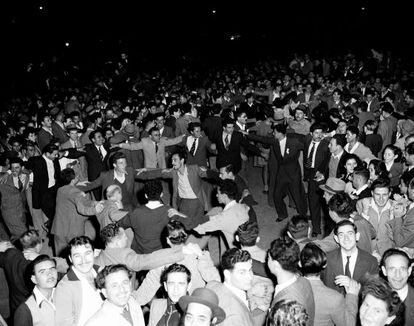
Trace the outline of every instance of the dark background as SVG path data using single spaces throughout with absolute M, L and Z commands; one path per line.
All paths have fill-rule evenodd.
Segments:
M 278 1 L 167 1 L 122 1 L 36 0 L 32 1 L 14 0 L 1 3 L 1 36 L 4 76 L 12 75 L 30 61 L 50 60 L 53 54 L 69 62 L 76 62 L 89 67 L 125 50 L 132 60 L 139 62 L 142 67 L 174 65 L 177 60 L 192 58 L 213 63 L 280 56 L 291 56 L 293 52 L 333 55 L 350 51 L 363 55 L 372 47 L 381 51 L 391 50 L 398 55 L 409 57 L 412 53 L 412 23 L 409 3 L 369 1 L 311 1 L 305 2 L 292 0 Z M 230 36 L 236 36 L 235 40 L 230 40 Z

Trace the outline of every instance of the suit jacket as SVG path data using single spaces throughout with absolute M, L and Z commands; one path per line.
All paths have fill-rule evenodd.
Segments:
M 155 145 L 153 141 L 148 137 L 142 138 L 140 142 L 136 143 L 123 143 L 121 148 L 129 150 L 143 150 L 144 156 L 144 168 L 166 168 L 165 151 L 165 147 L 174 145 L 179 144 L 182 140 L 182 136 L 177 137 L 169 139 L 161 138 L 158 144 L 158 152 L 155 151 Z
M 390 186 L 393 187 L 398 186 L 400 181 L 401 176 L 403 172 L 403 164 L 398 162 L 394 162 L 394 163 L 391 167 L 388 176 L 390 179 Z
M 162 299 L 164 298 L 160 299 L 153 299 L 151 303 L 149 317 L 148 326 L 157 326 L 158 323 L 167 310 L 168 304 L 168 299 Z
M 206 117 L 204 121 L 203 120 L 202 128 L 206 135 L 210 140 L 214 140 L 218 139 L 222 132 L 222 118 L 219 116 L 208 116 L 210 117 Z
M 251 326 L 255 325 L 255 321 L 252 314 L 246 304 L 243 302 L 221 282 L 211 281 L 205 286 L 215 292 L 218 297 L 219 301 L 219 306 L 226 312 L 226 317 L 224 321 L 218 325 L 223 326 Z
M 309 316 L 309 319 L 307 325 L 312 326 L 314 325 L 315 311 L 315 303 L 314 296 L 310 282 L 306 278 L 299 276 L 297 280 L 292 284 L 285 288 L 275 295 L 271 305 L 272 306 L 279 301 L 284 299 L 289 300 L 293 300 L 297 301 L 304 306 Z M 315 326 L 320 326 L 316 324 L 315 324 Z
M 414 325 L 414 308 L 413 310 L 414 304 L 414 288 L 409 285 L 408 286 L 408 294 L 405 300 L 404 299 L 405 311 L 405 325 L 407 326 Z
M 43 151 L 44 147 L 49 144 L 54 137 L 54 133 L 53 135 L 42 128 L 41 128 L 39 132 L 38 133 L 38 142 L 40 150 Z
M 347 158 L 348 160 L 349 154 L 349 153 L 344 150 L 343 153 L 340 158 L 339 161 L 336 173 L 336 177 L 339 178 L 341 178 L 346 175 L 346 169 L 345 165 Z
M 34 209 L 48 209 L 45 205 L 51 203 L 45 203 L 41 198 L 48 189 L 49 179 L 48 177 L 47 166 L 44 156 L 34 156 L 36 157 L 31 157 L 27 163 L 27 167 L 33 172 L 32 200 L 32 204 Z M 60 167 L 58 159 L 53 160 L 54 167 L 56 184 L 57 184 L 59 179 L 60 173 Z
M 239 131 L 234 131 L 231 136 L 230 143 L 228 149 L 225 148 L 225 144 L 223 142 L 223 132 L 220 133 L 217 139 L 214 140 L 218 153 L 217 160 L 216 164 L 218 169 L 229 164 L 233 164 L 236 174 L 241 168 L 241 160 L 240 151 L 242 146 L 246 150 L 248 150 L 259 156 L 261 155 L 260 150 L 255 146 L 249 143 L 245 137 Z
M 105 300 L 102 305 L 101 309 L 99 310 L 86 322 L 85 326 L 104 326 L 108 325 L 127 326 L 131 326 L 129 322 L 120 312 L 120 308 L 111 303 L 107 300 Z M 146 326 L 141 308 L 134 298 L 131 296 L 128 302 L 128 307 L 132 320 L 132 326 Z
M 326 286 L 339 292 L 344 294 L 344 289 L 340 287 L 335 284 L 335 277 L 339 275 L 344 275 L 344 268 L 342 260 L 341 249 L 339 248 L 327 253 L 327 266 L 323 273 L 323 280 Z M 364 277 L 368 274 L 374 275 L 378 274 L 378 263 L 376 259 L 369 253 L 365 251 L 358 248 L 358 254 L 353 274 L 353 279 L 360 283 L 364 280 Z
M 345 298 L 336 291 L 326 287 L 320 279 L 309 279 L 313 292 L 315 304 L 315 319 L 314 324 L 320 326 L 332 326 L 334 325 L 339 326 L 356 325 L 357 314 L 358 310 L 358 296 L 351 294 L 347 294 Z
M 323 174 L 326 178 L 328 173 L 329 161 L 331 155 L 328 147 L 329 143 L 323 138 L 318 146 L 316 151 L 314 169 L 308 169 L 304 168 L 304 176 L 305 180 L 312 180 L 314 177 L 316 172 L 318 171 Z M 305 164 L 309 152 L 310 146 L 312 143 L 312 137 L 309 135 L 305 137 L 304 153 L 304 157 L 303 159 Z
M 194 155 L 190 154 L 190 150 L 192 145 L 193 140 L 190 141 L 190 145 L 189 143 L 187 147 L 187 141 L 189 136 L 185 136 L 182 141 L 180 145 L 184 146 L 185 150 L 187 154 L 187 158 L 186 163 L 189 165 L 208 166 L 207 162 L 208 158 L 208 152 L 211 151 L 210 146 L 211 146 L 211 142 L 207 136 L 203 136 L 199 138 L 198 139 L 198 145 L 194 154 Z
M 393 234 L 393 240 L 396 247 L 414 247 L 414 208 L 409 209 L 404 218 L 400 217 L 394 219 L 388 222 L 391 227 Z
M 54 122 L 52 124 L 52 130 L 54 137 L 56 137 L 59 141 L 60 144 L 62 144 L 69 140 L 69 138 L 67 134 L 65 129 L 61 127 L 58 123 Z
M 109 149 L 108 145 L 104 144 L 104 148 L 107 152 L 105 156 L 102 160 L 97 147 L 93 144 L 85 144 L 85 156 L 87 163 L 87 167 L 88 181 L 92 181 L 98 178 L 101 173 L 108 170 L 109 166 L 110 149 Z
M 168 126 L 164 126 L 163 133 L 162 131 L 161 137 L 169 138 L 173 138 L 175 137 L 175 133 L 174 133 L 172 128 Z
M 393 143 L 393 138 L 395 137 L 397 130 L 397 120 L 394 116 L 390 116 L 379 122 L 379 124 L 377 133 L 382 137 L 383 142 L 382 149 L 383 149 L 388 145 Z
M 27 202 L 23 201 L 24 191 L 20 191 L 14 185 L 7 184 L 0 184 L 0 204 L 2 218 L 8 229 L 13 240 L 20 237 L 27 230 L 26 223 L 26 213 L 25 206 Z
M 76 187 L 69 184 L 58 189 L 56 200 L 56 211 L 52 226 L 51 233 L 69 239 L 78 236 L 85 235 L 85 223 L 89 217 L 96 214 L 94 203 L 86 197 L 84 193 Z
M 124 206 L 124 209 L 127 209 L 131 204 L 135 207 L 137 203 L 137 199 L 135 195 L 135 175 L 136 173 L 134 169 L 130 167 L 126 167 L 126 172 L 124 184 L 128 194 L 123 194 L 122 202 Z M 114 184 L 114 169 L 107 171 L 101 173 L 98 178 L 92 181 L 85 186 L 78 186 L 79 189 L 85 192 L 87 192 L 97 188 L 102 187 L 102 196 L 106 190 L 110 185 Z M 128 202 L 128 196 L 132 201 L 132 203 Z

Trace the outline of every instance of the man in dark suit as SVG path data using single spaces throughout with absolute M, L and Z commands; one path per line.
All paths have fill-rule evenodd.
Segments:
M 271 171 L 269 185 L 269 197 L 273 198 L 275 207 L 278 215 L 277 221 L 279 222 L 288 217 L 287 209 L 283 199 L 289 191 L 294 199 L 297 210 L 300 215 L 306 215 L 307 211 L 307 204 L 306 202 L 301 170 L 298 160 L 300 153 L 303 149 L 303 142 L 293 135 L 286 135 L 287 126 L 284 124 L 278 124 L 273 127 L 273 138 L 253 135 L 247 135 L 250 140 L 270 144 L 269 171 Z
M 315 122 L 310 128 L 311 135 L 305 136 L 304 157 L 304 180 L 308 182 L 308 197 L 313 229 L 313 237 L 321 233 L 321 205 L 322 195 L 319 189 L 319 180 L 327 178 L 330 155 L 328 146 L 328 142 L 324 139 L 322 139 L 323 131 L 323 126 Z
M 54 121 L 52 122 L 52 126 L 51 126 L 54 137 L 58 139 L 60 144 L 62 144 L 69 140 L 69 138 L 67 134 L 66 129 L 63 123 L 64 115 L 63 111 L 59 111 L 54 117 Z
M 174 138 L 175 136 L 172 128 L 168 126 L 165 125 L 165 115 L 164 113 L 160 113 L 155 116 L 157 126 L 160 131 L 161 137 L 170 138 Z
M 350 197 L 355 200 L 358 200 L 369 197 L 373 197 L 372 196 L 371 190 L 368 184 L 369 176 L 370 174 L 368 170 L 363 168 L 359 168 L 361 169 L 356 169 L 353 173 L 353 178 L 352 183 L 355 190 L 351 192 Z
M 329 148 L 331 155 L 328 165 L 329 172 L 327 177 L 340 178 L 346 174 L 346 170 L 345 165 L 347 159 L 349 155 L 344 149 L 346 144 L 346 140 L 343 135 L 335 134 L 330 140 L 329 144 Z
M 99 177 L 101 173 L 108 170 L 108 162 L 110 151 L 109 147 L 104 143 L 104 139 L 102 133 L 99 131 L 92 131 L 89 136 L 90 141 L 91 140 L 92 144 L 85 144 L 85 156 L 87 163 L 88 181 L 94 181 Z M 101 200 L 102 196 L 102 189 L 97 188 L 99 189 L 95 189 L 93 193 L 96 200 Z
M 184 146 L 185 150 L 187 154 L 187 164 L 191 165 L 195 164 L 195 165 L 207 167 L 208 166 L 207 159 L 208 152 L 214 152 L 216 148 L 215 144 L 212 144 L 208 137 L 202 135 L 201 124 L 197 122 L 191 122 L 188 127 L 190 135 L 183 138 L 181 145 Z
M 345 293 L 344 289 L 349 285 L 349 280 L 352 279 L 360 283 L 363 281 L 367 274 L 375 275 L 378 274 L 378 262 L 371 254 L 357 247 L 357 242 L 359 238 L 359 234 L 354 223 L 349 220 L 342 220 L 336 224 L 334 231 L 334 239 L 339 244 L 340 248 L 327 253 L 327 266 L 325 272 L 324 270 L 323 279 L 325 285 L 341 293 Z
M 222 117 L 220 116 L 222 108 L 220 104 L 214 104 L 210 111 L 210 115 L 205 118 L 202 124 L 202 129 L 207 137 L 211 140 L 215 140 L 218 139 L 222 131 Z M 209 157 L 210 164 L 210 168 L 216 168 L 216 158 L 218 158 L 214 155 Z
M 235 123 L 233 119 L 227 119 L 223 121 L 222 127 L 222 131 L 219 135 L 214 141 L 216 145 L 218 153 L 217 160 L 217 168 L 220 168 L 229 164 L 233 164 L 236 173 L 240 171 L 241 167 L 241 163 L 240 148 L 242 147 L 247 150 L 252 152 L 259 156 L 262 155 L 261 151 L 255 146 L 249 143 L 242 133 L 235 131 Z
M 49 144 L 44 147 L 42 156 L 37 156 L 30 158 L 26 165 L 33 173 L 32 198 L 32 203 L 34 215 L 33 217 L 33 225 L 39 232 L 42 238 L 45 236 L 43 227 L 46 222 L 48 222 L 48 226 L 50 226 L 55 214 L 55 206 L 56 194 L 60 172 L 60 167 L 58 159 L 59 153 L 59 148 L 53 144 Z
M 409 257 L 403 250 L 392 248 L 384 252 L 381 262 L 381 269 L 389 284 L 393 290 L 397 292 L 401 300 L 405 306 L 405 321 L 404 325 L 414 325 L 414 289 L 407 282 L 411 274 L 412 270 L 411 262 Z
M 134 169 L 127 166 L 125 153 L 117 152 L 111 158 L 113 169 L 108 171 L 101 172 L 98 178 L 91 182 L 83 184 L 84 183 L 79 183 L 77 187 L 82 191 L 87 192 L 96 189 L 101 189 L 102 192 L 107 190 L 108 186 L 115 184 L 119 186 L 122 191 L 122 201 L 123 209 L 131 211 L 137 206 L 137 198 L 135 190 L 135 179 L 136 173 Z

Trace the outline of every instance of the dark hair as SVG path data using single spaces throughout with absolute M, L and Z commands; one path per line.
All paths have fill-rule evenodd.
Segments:
M 326 254 L 320 247 L 313 243 L 307 243 L 300 253 L 301 270 L 304 276 L 311 275 L 319 275 L 326 266 L 327 260 Z
M 45 254 L 43 254 L 38 256 L 32 261 L 31 261 L 27 269 L 27 270 L 30 274 L 28 275 L 32 276 L 35 275 L 35 266 L 36 266 L 41 263 L 47 261 L 53 262 L 53 263 L 56 268 L 56 261 L 52 258 Z
M 230 198 L 228 199 L 234 200 L 237 198 L 238 192 L 237 184 L 232 180 L 227 179 L 225 180 L 220 180 L 219 185 L 219 189 L 220 193 L 225 194 Z
M 42 243 L 42 239 L 41 239 L 38 231 L 33 229 L 34 230 L 29 230 L 25 232 L 20 236 L 19 241 L 22 247 L 22 249 L 28 249 L 36 247 L 37 245 Z
M 21 167 L 23 164 L 23 160 L 21 158 L 17 157 L 11 157 L 9 161 L 10 167 L 13 164 L 20 164 Z
M 362 297 L 362 303 L 368 294 L 386 303 L 389 316 L 393 316 L 397 314 L 400 308 L 402 302 L 397 293 L 397 292 L 393 291 L 389 284 L 384 280 L 377 277 L 372 277 L 366 281 L 362 286 L 362 291 L 361 289 Z
M 334 194 L 331 198 L 328 203 L 329 210 L 334 212 L 340 217 L 349 219 L 351 213 L 352 214 L 355 210 L 355 202 L 350 198 L 348 194 L 344 193 L 337 193 L 339 194 Z
M 277 261 L 281 266 L 284 270 L 292 272 L 297 272 L 299 267 L 298 265 L 299 259 L 300 250 L 298 244 L 289 237 L 285 236 L 278 239 L 273 240 L 268 251 L 268 253 L 271 259 Z
M 122 159 L 126 159 L 126 155 L 122 152 L 117 152 L 113 155 L 112 155 L 110 160 L 111 162 L 111 166 L 112 166 L 117 163 L 118 160 Z
M 233 173 L 235 176 L 237 173 L 235 169 L 233 164 L 229 164 L 221 168 L 224 168 L 227 173 Z
M 52 143 L 47 144 L 43 149 L 42 153 L 44 154 L 47 153 L 51 154 L 55 151 L 58 151 L 59 150 L 58 145 L 57 147 L 54 143 L 50 142 Z
M 90 245 L 92 249 L 93 250 L 94 250 L 94 246 L 91 239 L 89 237 L 85 236 L 79 236 L 70 240 L 69 245 L 68 243 L 69 252 L 71 252 L 72 248 L 79 246 L 83 246 Z
M 317 122 L 313 123 L 310 127 L 310 132 L 312 132 L 312 133 L 316 130 L 321 129 L 323 132 L 324 128 L 323 125 Z
M 266 326 L 306 326 L 309 320 L 309 316 L 304 306 L 300 303 L 294 300 L 283 299 L 275 303 L 269 312 L 266 322 Z
M 402 153 L 401 149 L 396 146 L 392 144 L 390 144 L 386 146 L 383 151 L 383 156 L 385 152 L 385 150 L 389 149 L 388 150 L 392 151 L 395 156 L 397 156 L 397 159 L 396 157 L 395 162 L 400 162 L 402 159 Z
M 352 222 L 348 219 L 345 219 L 337 223 L 336 224 L 334 228 L 334 233 L 337 237 L 338 233 L 338 231 L 340 227 L 348 225 L 353 227 L 353 228 L 356 234 L 357 232 L 357 226 Z
M 187 282 L 190 283 L 191 281 L 191 273 L 189 269 L 184 265 L 182 264 L 175 263 L 171 265 L 164 269 L 160 277 L 161 284 L 162 283 L 166 283 L 168 279 L 168 275 L 171 273 L 185 273 L 187 276 Z
M 74 170 L 71 168 L 66 168 L 61 171 L 60 176 L 61 180 L 64 185 L 68 185 L 76 176 Z
M 161 181 L 158 179 L 153 179 L 155 180 L 150 180 L 145 183 L 144 186 L 144 192 L 147 197 L 149 201 L 155 201 L 160 200 L 160 199 L 163 189 Z
M 394 108 L 391 103 L 387 102 L 384 102 L 381 107 L 381 110 L 388 113 L 388 114 L 392 114 L 394 112 Z
M 247 221 L 239 226 L 235 233 L 238 236 L 240 244 L 244 246 L 254 246 L 256 243 L 259 234 L 259 230 L 258 225 L 256 222 L 251 222 Z
M 346 138 L 339 134 L 336 134 L 331 138 L 336 140 L 336 144 L 341 146 L 343 149 L 346 145 Z
M 414 153 L 414 143 L 409 143 L 411 144 L 408 144 L 405 148 L 406 153 L 409 155 L 413 155 Z M 411 135 L 407 137 L 407 138 L 411 137 Z M 414 135 L 414 134 L 412 135 L 413 137 Z
M 228 118 L 223 119 L 222 126 L 222 127 L 226 128 L 224 127 L 227 127 L 228 124 L 232 124 L 234 125 L 235 123 L 236 122 L 232 119 L 228 117 Z
M 277 124 L 272 126 L 272 129 L 275 131 L 283 134 L 286 135 L 287 125 L 283 123 L 281 124 Z
M 45 120 L 44 119 L 48 117 L 51 118 L 51 115 L 48 113 L 42 113 L 44 114 L 40 114 L 38 117 L 38 123 L 41 124 L 43 124 L 41 123 Z
M 357 165 L 357 167 L 363 168 L 361 167 L 363 167 L 363 163 L 361 159 L 356 155 L 355 154 L 351 154 L 347 153 L 347 156 L 345 160 L 345 166 L 346 164 L 350 159 L 354 159 L 356 161 Z M 369 171 L 368 173 L 368 179 L 369 177 Z
M 402 250 L 395 248 L 390 248 L 384 252 L 382 257 L 381 259 L 380 266 L 384 266 L 385 267 L 387 259 L 392 256 L 401 256 L 405 258 L 407 262 L 407 267 L 410 267 L 411 263 L 411 261 L 407 253 Z
M 289 222 L 288 221 L 287 229 L 295 239 L 300 237 L 307 236 L 308 232 L 309 224 L 308 219 L 306 216 L 300 215 L 296 215 L 291 218 Z
M 236 118 L 240 117 L 243 113 L 247 115 L 247 114 L 246 110 L 242 109 L 238 109 L 240 110 L 236 110 L 235 114 Z
M 352 126 L 348 126 L 346 130 L 355 135 L 358 137 L 359 135 L 359 131 L 358 127 L 351 125 Z
M 388 171 L 387 171 L 385 163 L 383 161 L 376 159 L 374 159 L 369 162 L 369 165 L 372 165 L 374 169 L 376 177 L 377 176 L 383 179 L 388 178 Z
M 389 191 L 389 180 L 387 179 L 379 179 L 381 178 L 374 180 L 371 185 L 371 190 L 374 192 L 376 188 L 387 188 Z
M 99 271 L 95 280 L 95 284 L 98 290 L 99 289 L 104 289 L 105 285 L 106 277 L 111 274 L 120 271 L 124 271 L 127 275 L 130 281 L 134 273 L 125 265 L 123 264 L 117 264 L 113 265 L 106 266 L 100 271 Z
M 185 150 L 178 148 L 180 149 L 178 149 L 172 153 L 171 157 L 175 155 L 179 155 L 178 156 L 180 160 L 184 159 L 184 163 L 186 163 L 187 158 L 187 154 Z
M 251 257 L 249 252 L 236 248 L 232 248 L 228 250 L 222 255 L 221 264 L 221 266 L 223 270 L 231 270 L 235 267 L 236 263 L 243 262 L 247 262 L 251 260 Z
M 106 245 L 112 241 L 112 239 L 119 235 L 120 226 L 119 225 L 116 221 L 115 223 L 111 223 L 102 228 L 100 232 L 100 237 L 101 239 L 104 243 Z
M 195 128 L 200 127 L 201 130 L 201 123 L 197 122 L 191 122 L 188 124 L 188 128 L 187 129 L 189 133 L 193 132 Z
M 179 221 L 172 219 L 167 223 L 166 230 L 166 235 L 171 242 L 172 244 L 176 245 L 185 244 L 188 238 L 188 235 L 183 224 Z
M 370 173 L 369 170 L 359 166 L 356 167 L 353 173 L 354 177 L 357 176 L 359 176 L 363 178 L 366 184 L 370 177 Z M 370 163 L 371 164 L 372 160 Z
M 93 130 L 88 136 L 89 140 L 92 142 L 93 142 L 93 138 L 94 140 L 96 134 L 100 133 L 101 135 L 102 136 L 103 136 L 103 132 L 100 130 Z
M 159 127 L 153 126 L 155 127 L 150 128 L 148 132 L 148 135 L 152 135 L 152 133 L 158 131 L 156 132 L 160 132 L 158 128 Z
M 364 127 L 365 127 L 370 131 L 374 131 L 376 129 L 377 125 L 377 123 L 373 120 L 368 120 L 364 123 Z

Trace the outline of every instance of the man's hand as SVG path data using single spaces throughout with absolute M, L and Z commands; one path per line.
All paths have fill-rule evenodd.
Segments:
M 82 181 L 80 182 L 79 182 L 75 185 L 80 186 L 85 186 L 91 182 L 87 181 Z
M 111 144 L 110 147 L 110 149 L 121 148 L 120 144 Z
M 162 173 L 168 173 L 172 171 L 174 169 L 171 168 L 169 169 L 164 169 L 163 168 Z
M 351 280 L 352 279 L 347 276 L 343 275 L 339 275 L 335 277 L 335 284 L 338 286 L 342 286 L 346 289 L 348 288 Z
M 12 248 L 14 248 L 13 244 L 9 241 L 1 241 L 0 244 L 0 252 L 4 252 L 9 249 Z
M 147 171 L 147 169 L 146 168 L 143 168 L 139 169 L 135 169 L 135 170 L 137 173 L 137 175 L 141 175 L 140 174 Z
M 358 296 L 361 286 L 358 282 L 352 279 L 351 279 L 347 288 L 346 286 L 345 289 L 346 293 L 356 295 Z
M 248 135 L 250 133 L 247 131 L 239 130 L 240 133 L 244 135 Z
M 183 254 L 188 254 L 186 255 L 192 254 L 196 255 L 198 257 L 202 256 L 203 253 L 201 249 L 198 244 L 190 243 L 188 243 L 182 247 L 183 251 Z
M 103 201 L 99 201 L 101 202 L 97 202 L 95 205 L 95 209 L 97 213 L 98 214 L 102 212 L 104 208 L 104 204 Z
M 187 218 L 187 216 L 179 212 L 175 209 L 174 208 L 170 208 L 168 211 L 168 217 L 171 218 L 174 216 L 179 216 L 185 218 Z

